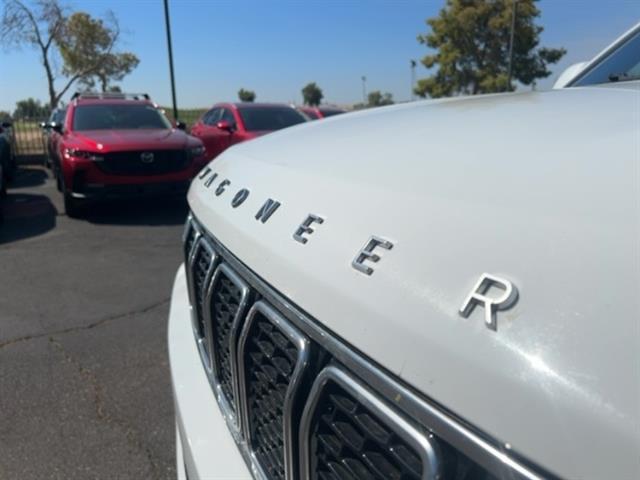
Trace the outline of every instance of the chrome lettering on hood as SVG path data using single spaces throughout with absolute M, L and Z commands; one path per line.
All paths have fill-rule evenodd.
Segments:
M 518 291 L 512 282 L 484 272 L 467 297 L 459 311 L 460 315 L 466 318 L 469 316 L 476 305 L 482 305 L 485 310 L 485 323 L 487 327 L 495 331 L 497 327 L 496 312 L 499 310 L 505 310 L 514 305 L 518 298 Z M 496 298 L 489 297 L 487 294 L 492 287 L 496 287 L 503 292 Z
M 512 282 L 484 272 L 467 297 L 459 311 L 460 315 L 466 318 L 470 315 L 476 305 L 482 305 L 485 310 L 485 325 L 492 330 L 497 331 L 497 322 L 496 317 L 497 311 L 509 309 L 518 299 L 518 291 Z M 371 276 L 375 271 L 371 264 L 378 263 L 382 258 L 379 253 L 383 250 L 392 250 L 394 243 L 387 239 L 380 236 L 371 235 L 364 245 L 355 255 L 351 263 L 353 269 L 367 276 Z M 301 244 L 306 245 L 318 226 L 325 222 L 327 218 L 310 212 L 295 228 L 292 235 L 293 239 Z M 282 205 L 280 201 L 268 197 L 253 217 L 262 224 L 266 224 Z M 208 166 L 196 177 L 203 182 L 204 187 L 210 189 L 219 175 Z M 235 209 L 245 202 L 250 194 L 250 190 L 246 188 L 240 188 L 233 195 L 230 206 Z M 231 180 L 226 178 L 220 180 L 213 190 L 215 196 L 219 197 L 225 193 L 231 184 Z M 493 287 L 503 291 L 500 295 L 494 298 L 486 295 Z

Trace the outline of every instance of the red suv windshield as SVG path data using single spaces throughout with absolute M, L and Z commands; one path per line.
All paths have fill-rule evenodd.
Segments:
M 73 122 L 73 129 L 77 131 L 97 130 L 156 129 L 168 129 L 172 127 L 166 117 L 153 106 L 145 104 L 96 104 L 94 105 L 80 105 L 75 108 Z

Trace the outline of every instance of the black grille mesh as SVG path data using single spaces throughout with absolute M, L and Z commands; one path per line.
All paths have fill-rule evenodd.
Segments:
M 284 471 L 283 406 L 287 389 L 297 362 L 298 349 L 284 334 L 258 311 L 249 331 L 245 351 L 245 374 L 247 378 L 247 402 L 252 446 L 261 465 L 268 477 L 274 479 L 284 479 Z
M 216 279 L 216 283 L 213 288 L 213 294 L 210 307 L 210 312 L 212 321 L 215 369 L 223 392 L 231 408 L 235 412 L 234 396 L 230 346 L 233 321 L 238 311 L 242 293 L 240 288 L 233 283 L 226 275 L 224 271 L 220 271 Z
M 194 300 L 194 305 L 197 321 L 197 329 L 200 337 L 204 337 L 205 333 L 204 320 L 203 315 L 204 309 L 205 287 L 205 283 L 208 271 L 211 265 L 212 260 L 212 256 L 208 250 L 199 244 L 196 251 L 192 267 Z
M 190 164 L 188 154 L 185 150 L 157 150 L 155 151 L 140 151 L 114 152 L 105 154 L 103 161 L 95 162 L 96 164 L 103 172 L 114 175 L 158 175 L 177 172 L 183 170 Z M 152 160 L 148 158 L 146 163 L 142 159 L 142 155 L 147 155 L 152 154 Z
M 334 382 L 329 382 L 323 390 L 311 423 L 311 437 L 310 450 L 312 478 L 324 480 L 353 479 L 405 480 L 417 480 L 421 478 L 423 466 L 419 455 L 408 443 L 391 430 L 371 411 L 343 388 Z

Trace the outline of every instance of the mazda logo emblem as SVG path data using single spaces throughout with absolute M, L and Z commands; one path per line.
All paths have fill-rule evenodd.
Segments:
M 143 163 L 152 163 L 154 160 L 154 154 L 151 152 L 145 152 L 140 155 L 140 158 Z

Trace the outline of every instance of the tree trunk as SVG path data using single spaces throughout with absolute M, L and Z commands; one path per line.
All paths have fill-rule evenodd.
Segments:
M 42 56 L 43 54 L 43 63 L 46 73 L 48 84 L 48 88 L 49 92 L 50 102 L 49 101 L 51 111 L 53 111 L 57 106 L 59 100 L 56 94 L 54 82 L 54 78 L 49 61 L 47 57 L 47 52 L 43 49 Z

